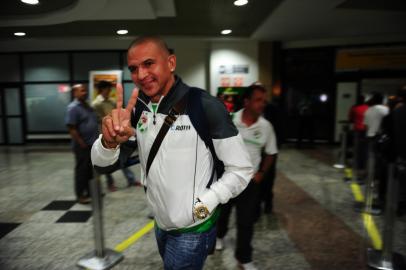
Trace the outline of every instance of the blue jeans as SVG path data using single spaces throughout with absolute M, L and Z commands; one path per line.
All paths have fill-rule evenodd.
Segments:
M 126 168 L 122 168 L 122 171 L 127 180 L 127 182 L 130 186 L 130 184 L 134 184 L 135 182 L 135 176 L 134 174 L 129 168 L 125 167 Z
M 203 233 L 195 233 L 191 232 L 187 233 L 183 233 L 169 232 L 162 230 L 155 226 L 155 234 L 159 251 L 164 263 L 164 269 L 167 270 L 198 270 L 202 269 L 208 254 L 213 248 L 215 244 L 216 234 L 216 225 L 208 231 Z

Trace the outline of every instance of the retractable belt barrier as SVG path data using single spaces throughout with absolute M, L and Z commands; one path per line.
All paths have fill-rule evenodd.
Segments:
M 386 202 L 384 218 L 383 237 L 383 246 L 382 251 L 369 248 L 367 253 L 368 257 L 368 265 L 373 268 L 377 269 L 388 270 L 400 270 L 399 262 L 404 261 L 402 255 L 393 252 L 393 242 L 394 232 L 395 218 L 398 201 L 398 194 L 399 178 L 397 177 L 399 170 L 400 163 L 397 162 L 396 164 L 390 163 L 388 169 L 388 186 L 386 196 Z
M 91 181 L 91 190 L 92 212 L 93 218 L 94 228 L 95 250 L 91 252 L 83 257 L 77 262 L 77 266 L 87 269 L 94 270 L 101 270 L 110 269 L 121 261 L 123 260 L 124 256 L 120 253 L 110 249 L 105 248 L 104 243 L 103 215 L 102 209 L 103 205 L 101 191 L 100 176 L 97 172 L 94 172 L 94 177 Z
M 342 124 L 342 128 L 340 136 L 340 140 L 341 142 L 340 146 L 340 150 L 337 163 L 334 164 L 333 167 L 339 169 L 344 169 L 345 167 L 346 162 L 347 144 L 347 140 L 349 128 L 349 122 L 347 121 L 341 121 L 338 123 Z
M 371 137 L 368 142 L 368 148 L 367 171 L 367 176 L 365 185 L 365 202 L 355 202 L 354 207 L 355 211 L 362 212 L 373 215 L 380 215 L 382 212 L 381 208 L 377 207 L 373 205 L 374 197 L 374 192 L 376 184 L 375 181 L 375 165 L 376 161 L 375 156 L 375 140 Z
M 353 152 L 352 167 L 352 171 L 351 178 L 347 180 L 352 180 L 353 182 L 357 182 L 358 178 L 358 159 L 360 158 L 359 155 L 359 147 L 360 143 L 359 139 L 360 139 L 358 134 L 357 134 L 355 130 L 354 129 L 353 138 Z

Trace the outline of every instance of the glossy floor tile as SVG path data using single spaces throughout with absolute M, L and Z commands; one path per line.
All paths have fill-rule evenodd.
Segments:
M 255 227 L 255 233 L 253 242 L 255 263 L 259 269 L 296 270 L 318 269 L 323 270 L 352 270 L 367 269 L 366 249 L 373 245 L 360 213 L 354 210 L 354 197 L 350 183 L 343 182 L 343 172 L 335 169 L 331 166 L 334 162 L 337 146 L 318 146 L 312 149 L 297 150 L 288 145 L 280 150 L 278 162 L 278 172 L 275 184 L 274 211 L 273 215 L 262 215 Z M 94 249 L 93 219 L 90 205 L 76 204 L 73 192 L 73 156 L 67 143 L 56 145 L 29 145 L 21 147 L 0 147 L 0 269 L 39 269 L 77 269 L 76 263 L 80 258 Z M 103 200 L 104 238 L 106 247 L 113 249 L 150 223 L 148 207 L 146 207 L 143 187 L 128 187 L 121 171 L 113 174 L 118 188 L 117 192 L 109 192 L 106 188 L 105 178 L 102 178 Z M 162 269 L 162 263 L 157 250 L 152 229 L 123 251 L 125 259 L 113 269 Z M 235 242 L 235 219 L 233 215 L 230 224 L 230 229 L 225 239 L 225 249 L 209 256 L 204 269 L 238 269 L 233 255 Z M 406 216 L 396 217 L 393 250 L 406 257 Z M 382 238 L 382 229 L 384 225 L 382 216 L 373 216 L 372 220 L 378 230 L 378 240 Z M 136 165 L 131 168 L 138 177 L 140 168 Z

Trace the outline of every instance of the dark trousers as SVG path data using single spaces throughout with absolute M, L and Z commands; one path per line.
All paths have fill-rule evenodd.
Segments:
M 354 131 L 354 151 L 356 159 L 356 169 L 364 171 L 366 169 L 367 151 L 368 151 L 367 146 L 366 132 L 364 131 Z
M 235 198 L 230 200 L 226 205 L 222 205 L 220 217 L 217 222 L 217 237 L 222 238 L 225 236 L 228 230 L 228 224 L 233 204 L 236 206 L 237 232 L 237 237 L 235 255 L 236 259 L 241 263 L 247 263 L 252 261 L 252 251 L 251 240 L 252 242 L 254 224 L 256 219 L 256 209 L 258 204 L 259 192 L 259 185 L 251 181 L 248 186 L 240 195 Z
M 261 204 L 264 203 L 264 208 L 265 212 L 269 213 L 272 212 L 273 206 L 273 188 L 276 175 L 276 171 L 277 155 L 274 155 L 274 159 L 272 165 L 268 171 L 264 174 L 264 177 L 260 184 L 260 198 L 261 198 L 259 206 L 259 212 L 261 209 Z
M 91 161 L 90 150 L 91 152 L 91 146 L 85 149 L 78 146 L 74 146 L 75 164 L 75 171 L 74 173 L 75 183 L 74 187 L 76 196 L 78 198 L 84 196 L 90 196 L 89 182 L 93 175 L 93 169 Z

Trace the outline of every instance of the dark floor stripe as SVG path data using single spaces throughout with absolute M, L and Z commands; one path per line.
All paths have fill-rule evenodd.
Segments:
M 21 223 L 0 223 L 0 239 L 13 230 L 18 227 Z
M 274 187 L 275 197 L 275 211 L 281 224 L 287 232 L 290 238 L 296 245 L 311 266 L 313 270 L 360 270 L 367 269 L 366 265 L 365 256 L 366 249 L 362 237 L 353 231 L 340 219 L 326 210 L 315 200 L 284 175 L 280 173 Z
M 43 210 L 69 210 L 72 206 L 76 204 L 76 201 L 72 200 L 60 200 L 58 201 L 53 201 L 42 209 Z
M 82 223 L 87 222 L 87 221 L 91 216 L 91 211 L 68 211 L 61 217 L 55 222 L 58 223 Z

